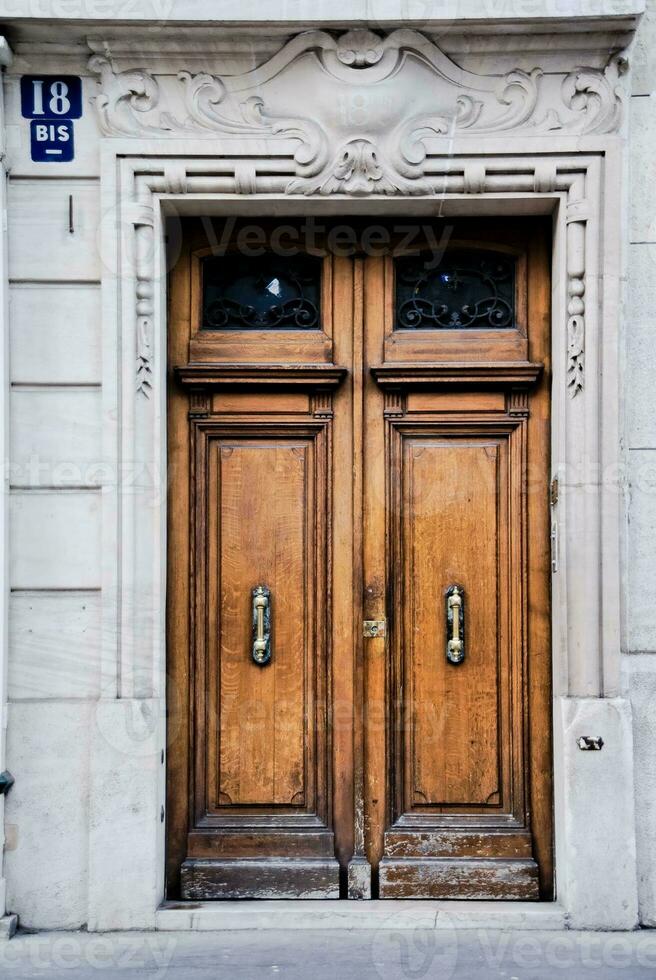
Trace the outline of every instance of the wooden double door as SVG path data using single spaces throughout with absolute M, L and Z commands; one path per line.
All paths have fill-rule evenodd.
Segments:
M 309 241 L 305 225 L 285 223 L 289 239 L 283 248 L 280 226 L 188 221 L 170 281 L 169 337 L 168 734 L 168 896 L 192 900 L 244 897 L 362 897 L 547 899 L 552 897 L 549 550 L 549 317 L 548 232 L 541 222 L 384 227 L 373 249 L 366 222 L 349 219 L 350 248 L 335 247 L 327 225 Z

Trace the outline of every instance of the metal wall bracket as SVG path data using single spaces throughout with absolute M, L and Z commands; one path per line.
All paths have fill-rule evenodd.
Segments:
M 559 480 L 558 476 L 554 476 L 551 482 L 550 487 L 550 501 L 552 508 L 557 504 L 559 495 Z
M 582 736 L 577 739 L 578 748 L 584 751 L 600 751 L 604 744 L 603 738 L 600 736 Z
M 15 781 L 13 776 L 7 769 L 0 774 L 0 795 L 6 795 L 13 785 Z

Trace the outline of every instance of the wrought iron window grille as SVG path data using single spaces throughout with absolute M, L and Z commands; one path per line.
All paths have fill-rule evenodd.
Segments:
M 396 278 L 396 329 L 509 329 L 515 325 L 515 264 L 513 259 L 490 251 L 447 251 L 438 266 L 433 268 L 430 261 L 418 255 L 398 257 L 395 262 Z
M 261 256 L 227 255 L 220 258 L 213 257 L 204 260 L 202 274 L 203 289 L 202 328 L 209 330 L 311 330 L 320 328 L 321 258 L 302 253 L 286 258 L 267 253 Z

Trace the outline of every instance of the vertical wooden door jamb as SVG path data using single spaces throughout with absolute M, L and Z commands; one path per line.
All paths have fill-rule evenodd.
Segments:
M 363 590 L 363 566 L 362 562 L 364 490 L 363 474 L 364 406 L 365 395 L 363 369 L 364 365 L 363 332 L 364 297 L 364 260 L 358 257 L 353 260 L 353 309 L 352 328 L 353 332 L 352 385 L 353 476 L 352 487 L 353 513 L 353 641 L 354 663 L 353 703 L 354 761 L 353 781 L 354 791 L 354 853 L 348 867 L 348 897 L 352 899 L 371 899 L 371 866 L 366 855 L 365 758 L 365 732 L 367 703 L 366 678 L 362 624 L 363 620 L 362 594 Z

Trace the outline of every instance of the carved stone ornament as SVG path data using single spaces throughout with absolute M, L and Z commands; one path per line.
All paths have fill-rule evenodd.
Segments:
M 579 68 L 567 75 L 562 85 L 562 97 L 565 105 L 578 114 L 578 124 L 575 131 L 585 134 L 602 134 L 616 131 L 621 126 L 622 100 L 621 77 L 628 71 L 628 60 L 618 55 L 613 57 L 603 71 L 587 68 Z
M 577 67 L 568 72 L 516 69 L 502 75 L 481 76 L 460 68 L 429 39 L 415 30 L 396 30 L 386 36 L 358 28 L 338 36 L 322 31 L 309 31 L 292 38 L 272 57 L 251 71 L 220 77 L 203 71 L 156 75 L 143 69 L 117 70 L 99 41 L 88 67 L 99 76 L 99 93 L 93 98 L 102 132 L 109 137 L 161 140 L 169 156 L 163 169 L 135 174 L 135 201 L 128 216 L 135 233 L 137 390 L 148 398 L 153 384 L 152 320 L 154 315 L 153 260 L 154 214 L 150 195 L 191 193 L 200 186 L 196 167 L 187 167 L 188 139 L 212 141 L 202 163 L 202 190 L 241 194 L 342 195 L 357 197 L 462 194 L 483 194 L 492 191 L 566 195 L 567 251 L 567 385 L 572 398 L 582 391 L 585 383 L 587 250 L 591 179 L 586 168 L 558 167 L 556 157 L 544 150 L 544 134 L 552 132 L 565 136 L 617 133 L 622 123 L 624 58 L 615 54 L 604 68 Z M 504 152 L 531 160 L 517 171 L 507 156 L 507 174 L 481 154 L 481 138 L 503 136 Z M 529 152 L 531 137 L 542 137 L 535 153 Z
M 92 55 L 88 68 L 99 76 L 100 91 L 94 100 L 102 133 L 111 137 L 221 137 L 221 153 L 243 155 L 254 140 L 271 155 L 292 157 L 294 171 L 285 187 L 288 194 L 347 194 L 351 196 L 429 194 L 435 189 L 425 164 L 431 153 L 444 155 L 452 138 L 500 134 L 541 135 L 552 130 L 570 134 L 614 132 L 621 123 L 622 95 L 619 82 L 627 62 L 615 56 L 604 70 L 580 67 L 568 74 L 546 76 L 538 67 L 528 72 L 517 69 L 501 76 L 481 76 L 460 68 L 429 39 L 417 31 L 401 29 L 384 36 L 359 28 L 337 37 L 323 31 L 306 31 L 287 42 L 277 54 L 251 72 L 222 76 L 181 70 L 174 81 L 142 70 L 115 71 L 109 58 L 101 54 Z

